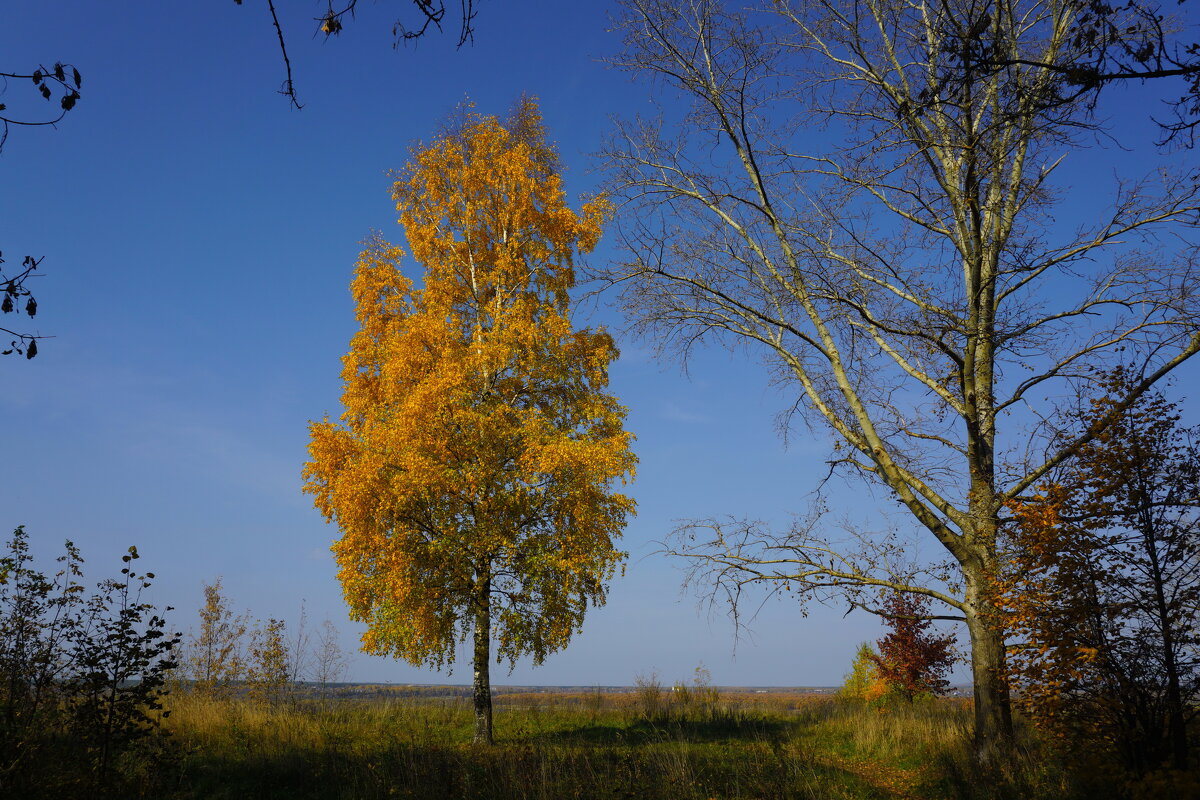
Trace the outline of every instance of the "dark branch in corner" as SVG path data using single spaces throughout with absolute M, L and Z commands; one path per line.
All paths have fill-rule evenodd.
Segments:
M 402 40 L 409 41 L 417 39 L 424 35 L 432 23 L 441 33 L 442 29 L 441 22 L 445 15 L 446 11 L 444 2 L 438 2 L 436 6 L 429 0 L 412 0 L 426 18 L 419 30 L 409 30 L 398 20 L 393 29 L 393 33 L 397 38 L 397 44 Z M 477 14 L 474 0 L 460 0 L 460 31 L 456 47 L 461 47 L 468 42 L 474 43 L 474 20 Z
M 1066 0 L 1076 13 L 1064 50 L 1056 54 L 1055 61 L 1046 62 L 1022 57 L 1005 46 L 1012 31 L 986 11 L 974 19 L 961 20 L 947 4 L 942 6 L 950 28 L 948 40 L 957 44 L 946 51 L 948 68 L 930 90 L 931 97 L 946 87 L 970 80 L 974 71 L 991 72 L 1029 66 L 1055 74 L 1058 82 L 1043 101 L 1050 107 L 1082 101 L 1094 109 L 1098 96 L 1106 87 L 1124 82 L 1175 79 L 1183 84 L 1179 97 L 1163 100 L 1175 116 L 1173 120 L 1155 119 L 1163 135 L 1158 145 L 1177 144 L 1190 149 L 1200 131 L 1200 42 L 1181 40 L 1168 26 L 1156 0 L 1131 0 L 1124 4 L 1112 4 L 1105 0 Z
M 299 110 L 303 108 L 296 94 L 291 65 L 281 27 L 273 0 L 268 0 L 268 5 L 276 32 L 286 72 L 286 77 L 279 93 L 289 98 L 292 106 Z M 241 0 L 237 0 L 240 4 Z
M 411 0 L 420 13 L 422 21 L 418 28 L 408 28 L 401 19 L 395 22 L 392 30 L 396 46 L 401 42 L 414 41 L 421 38 L 432 29 L 442 32 L 447 11 L 445 0 Z M 298 98 L 286 42 L 274 0 L 266 0 L 277 36 L 281 56 L 284 63 L 286 76 L 279 93 L 287 97 L 294 108 L 299 109 L 303 107 Z M 327 0 L 327 9 L 324 15 L 314 19 L 318 24 L 317 31 L 328 37 L 339 34 L 345 26 L 346 18 L 354 18 L 358 0 L 344 0 L 345 5 L 337 10 L 331 0 Z M 459 0 L 460 10 L 460 26 L 457 48 L 474 41 L 474 22 L 477 15 L 476 0 Z M 243 5 L 243 0 L 233 0 L 238 5 Z
M 0 96 L 7 95 L 9 80 L 30 80 L 37 91 L 48 103 L 57 96 L 58 102 L 55 116 L 41 119 L 29 118 L 19 118 L 9 109 L 6 102 L 0 102 L 0 150 L 2 150 L 7 138 L 11 126 L 53 126 L 63 119 L 67 113 L 73 109 L 80 98 L 81 76 L 79 70 L 70 64 L 58 62 L 51 68 L 40 66 L 30 74 L 0 72 L 0 82 L 4 83 L 0 91 Z
M 440 33 L 444 31 L 442 24 L 447 12 L 444 0 L 411 0 L 424 18 L 419 28 L 410 28 L 404 24 L 403 20 L 397 20 L 393 26 L 393 34 L 396 38 L 397 45 L 402 41 L 411 41 L 421 38 L 433 27 Z M 326 14 L 316 20 L 319 24 L 319 30 L 327 36 L 339 34 L 344 27 L 343 17 L 354 15 L 359 0 L 346 0 L 346 5 L 340 10 L 335 11 L 331 1 L 327 6 Z M 477 15 L 475 4 L 476 0 L 459 0 L 460 8 L 460 27 L 457 48 L 474 41 L 474 21 Z

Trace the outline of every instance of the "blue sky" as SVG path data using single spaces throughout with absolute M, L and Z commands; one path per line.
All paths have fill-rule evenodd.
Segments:
M 299 491 L 309 420 L 339 413 L 339 360 L 355 327 L 347 285 L 360 243 L 373 227 L 400 242 L 386 174 L 466 96 L 484 113 L 502 113 L 522 91 L 536 95 L 568 169 L 567 188 L 574 196 L 595 190 L 592 160 L 613 115 L 650 109 L 647 89 L 598 62 L 620 46 L 607 21 L 607 3 L 481 3 L 476 44 L 456 51 L 452 34 L 392 50 L 390 4 L 365 3 L 340 38 L 326 43 L 310 36 L 320 3 L 281 3 L 303 111 L 274 93 L 284 76 L 265 3 L 47 2 L 14 7 L 0 35 L 6 71 L 66 60 L 83 73 L 83 99 L 57 129 L 14 129 L 0 158 L 0 245 L 11 268 L 25 253 L 44 257 L 43 276 L 31 284 L 41 305 L 34 329 L 49 335 L 37 360 L 1 360 L 0 418 L 6 421 L 0 465 L 0 528 L 26 524 L 46 565 L 67 537 L 81 545 L 93 578 L 115 573 L 124 548 L 135 543 L 158 580 L 152 600 L 174 606 L 177 627 L 193 626 L 203 584 L 222 575 L 229 598 L 258 617 L 295 618 L 304 599 L 311 620 L 333 619 L 353 649 L 357 628 L 347 620 L 328 547 L 335 535 Z M 623 356 L 612 372 L 612 389 L 628 407 L 642 467 L 634 489 L 641 511 L 625 533 L 628 569 L 570 647 L 535 670 L 524 662 L 497 683 L 624 684 L 655 670 L 667 681 L 686 677 L 702 662 L 720 684 L 825 685 L 839 683 L 858 643 L 882 633 L 873 617 L 817 607 L 805 618 L 793 603 L 770 602 L 737 647 L 728 621 L 698 609 L 695 596 L 680 596 L 678 568 L 653 551 L 677 519 L 727 513 L 779 520 L 805 509 L 806 497 L 824 471 L 828 443 L 798 427 L 785 449 L 774 419 L 790 402 L 768 386 L 766 371 L 744 355 L 704 351 L 684 376 L 676 363 L 658 363 L 644 343 L 622 339 Z M 358 654 L 351 679 L 405 682 L 444 681 L 438 672 Z M 619 326 L 621 321 L 602 305 L 590 321 Z M 462 663 L 451 680 L 468 682 L 470 669 Z M 593 258 L 616 257 L 606 242 Z M 857 507 L 876 505 L 858 489 Z M 3 99 L 15 108 L 15 87 Z

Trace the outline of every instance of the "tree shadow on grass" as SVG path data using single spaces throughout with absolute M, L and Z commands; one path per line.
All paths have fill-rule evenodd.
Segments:
M 484 748 L 461 746 L 389 746 L 374 751 L 350 750 L 338 752 L 317 749 L 206 758 L 182 776 L 176 791 L 164 796 L 174 800 L 239 800 L 252 797 L 262 800 L 392 800 L 396 798 L 454 798 L 458 800 L 525 800 L 530 796 L 598 800 L 705 800 L 709 798 L 760 797 L 781 800 L 825 800 L 830 797 L 852 797 L 864 800 L 907 800 L 910 796 L 844 768 L 812 760 L 759 738 L 746 746 L 704 748 L 681 754 L 675 747 L 661 748 L 663 728 L 630 726 L 632 733 L 648 736 L 641 747 L 605 746 L 605 740 L 570 739 L 536 745 L 518 744 Z M 675 727 L 674 736 L 694 736 L 706 743 L 715 741 L 715 729 L 697 720 Z M 757 736 L 765 730 L 782 733 L 777 727 L 759 728 Z M 748 727 L 742 727 L 743 737 L 755 735 Z M 587 726 L 585 735 L 604 726 Z M 626 739 L 612 741 L 638 744 Z
M 536 734 L 530 737 L 531 741 L 560 744 L 622 745 L 634 746 L 667 741 L 706 743 L 721 742 L 778 741 L 784 738 L 797 723 L 785 720 L 759 718 L 737 715 L 697 719 L 681 718 L 639 719 L 631 723 L 618 723 L 612 724 L 596 723 L 579 727 Z

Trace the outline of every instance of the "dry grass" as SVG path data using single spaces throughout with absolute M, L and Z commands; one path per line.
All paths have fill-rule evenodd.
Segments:
M 983 769 L 970 757 L 970 703 L 948 700 L 880 709 L 841 703 L 828 696 L 774 693 L 667 692 L 654 699 L 643 693 L 557 692 L 500 694 L 496 699 L 496 747 L 482 748 L 470 745 L 473 724 L 469 701 L 460 697 L 415 697 L 383 692 L 371 699 L 301 700 L 270 705 L 242 699 L 216 699 L 184 693 L 171 696 L 167 756 L 126 763 L 118 796 L 179 800 L 262 798 L 314 799 L 441 798 L 492 800 L 580 798 L 848 800 L 902 799 L 991 800 L 1114 796 L 1114 783 L 1075 782 L 1027 736 L 1006 762 Z M 1126 791 L 1135 800 L 1164 800 L 1197 783 L 1189 776 L 1165 776 Z M 73 794 L 66 765 L 47 764 L 45 774 L 55 800 L 95 796 L 82 786 Z
M 162 786 L 166 798 L 221 798 L 511 798 L 796 798 L 800 799 L 1066 797 L 1071 787 L 1052 775 L 1018 780 L 990 775 L 982 789 L 965 745 L 970 709 L 955 700 L 884 711 L 838 704 L 829 698 L 794 694 L 724 694 L 716 702 L 680 702 L 668 692 L 653 715 L 644 712 L 636 693 L 550 692 L 501 695 L 496 698 L 496 747 L 471 747 L 471 710 L 463 699 L 392 699 L 270 706 L 181 695 L 173 699 L 169 724 L 180 752 L 171 786 Z

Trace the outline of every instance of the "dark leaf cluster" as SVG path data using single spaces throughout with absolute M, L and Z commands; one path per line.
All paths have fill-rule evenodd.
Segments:
M 22 262 L 21 271 L 9 276 L 0 267 L 0 312 L 7 314 L 14 312 L 23 305 L 24 312 L 31 318 L 36 315 L 38 307 L 37 301 L 30 290 L 24 285 L 27 278 L 36 276 L 35 271 L 42 261 L 27 255 Z M 0 326 L 0 332 L 16 337 L 7 349 L 0 351 L 1 355 L 22 354 L 28 359 L 34 358 L 38 351 L 37 340 L 44 337 L 21 333 Z M 0 252 L 0 266 L 5 262 Z
M 1042 96 L 1021 98 L 1049 109 L 1081 102 L 1093 109 L 1104 88 L 1133 81 L 1175 80 L 1183 91 L 1166 101 L 1174 118 L 1157 121 L 1163 134 L 1160 144 L 1177 143 L 1189 147 L 1195 144 L 1196 131 L 1200 128 L 1200 42 L 1187 41 L 1178 34 L 1172 20 L 1154 0 L 1129 0 L 1120 3 L 1103 0 L 1067 0 L 1072 28 L 1063 48 L 1050 63 L 1030 60 L 1012 47 L 1012 27 L 1022 23 L 985 10 L 946 14 L 946 25 L 950 28 L 936 89 L 928 93 L 929 98 L 957 86 L 966 87 L 982 74 L 1034 67 L 1054 73 L 1057 79 L 1046 86 Z

